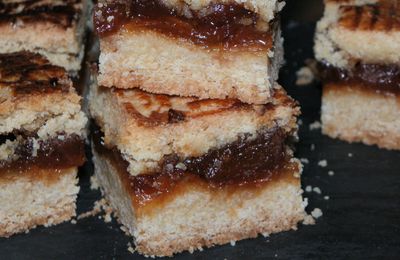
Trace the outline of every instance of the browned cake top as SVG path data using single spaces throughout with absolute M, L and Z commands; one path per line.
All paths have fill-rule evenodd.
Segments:
M 48 22 L 67 28 L 71 26 L 79 17 L 82 0 L 69 0 L 59 1 L 37 0 L 25 0 L 25 1 L 5 3 L 0 1 L 0 23 L 6 23 L 10 22 L 13 23 L 20 22 L 24 23 L 41 22 Z
M 166 124 L 179 123 L 191 118 L 197 118 L 212 115 L 229 111 L 245 109 L 255 110 L 262 113 L 269 109 L 273 109 L 275 105 L 296 106 L 295 102 L 286 95 L 284 91 L 280 89 L 275 91 L 274 96 L 274 104 L 260 105 L 254 105 L 246 104 L 234 99 L 210 99 L 202 100 L 195 98 L 186 98 L 182 97 L 157 94 L 151 94 L 137 89 L 131 90 L 123 90 L 113 89 L 119 103 L 123 106 L 125 111 L 134 121 L 140 125 L 150 127 Z
M 38 54 L 34 54 L 26 52 L 18 52 L 20 53 L 4 54 L 0 54 L 0 88 L 11 88 L 15 96 L 21 95 L 42 94 L 57 92 L 69 92 L 72 85 L 71 81 L 68 77 L 65 69 L 50 64 L 48 60 Z
M 400 31 L 400 2 L 393 0 L 382 0 L 377 3 L 359 6 L 350 5 L 340 7 L 341 13 L 342 15 L 339 22 L 339 25 L 348 29 L 355 30 L 382 31 Z

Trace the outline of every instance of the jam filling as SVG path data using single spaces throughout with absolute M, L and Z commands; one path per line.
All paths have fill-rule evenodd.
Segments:
M 160 165 L 160 171 L 156 173 L 146 174 L 135 176 L 130 175 L 127 170 L 129 163 L 123 159 L 121 154 L 116 147 L 111 149 L 104 146 L 102 139 L 103 135 L 100 130 L 96 129 L 93 135 L 93 139 L 94 147 L 100 155 L 106 157 L 111 161 L 127 184 L 127 188 L 133 196 L 135 202 L 139 205 L 144 205 L 159 197 L 164 194 L 171 192 L 178 183 L 195 178 L 205 184 L 213 188 L 222 188 L 228 186 L 240 187 L 244 186 L 261 184 L 272 180 L 278 176 L 289 160 L 289 156 L 286 152 L 286 144 L 287 136 L 282 129 L 276 128 L 260 132 L 255 139 L 248 136 L 241 136 L 238 140 L 219 149 L 212 150 L 205 154 L 199 157 L 185 158 L 181 159 L 176 155 L 171 155 L 165 156 Z
M 37 0 L 30 0 L 19 3 L 0 3 L 0 23 L 4 22 L 8 22 L 15 23 L 17 19 L 26 23 L 35 22 L 44 22 L 46 21 L 66 28 L 71 27 L 74 21 L 78 20 L 79 15 L 77 14 L 78 10 L 74 6 L 75 4 L 80 2 L 82 0 L 66 0 L 63 5 L 54 5 L 44 4 L 40 5 Z
M 191 11 L 190 19 L 178 14 L 175 9 L 170 9 L 160 3 L 160 0 L 134 0 L 118 3 L 98 4 L 95 9 L 94 16 L 95 29 L 101 38 L 112 34 L 124 28 L 129 31 L 146 29 L 155 31 L 171 37 L 176 37 L 190 40 L 192 43 L 204 46 L 217 47 L 221 47 L 229 49 L 239 47 L 250 47 L 259 49 L 272 48 L 272 34 L 257 30 L 256 23 L 258 19 L 258 15 L 245 9 L 242 5 L 232 4 L 213 4 L 208 8 L 209 14 L 203 16 L 195 12 Z
M 395 94 L 400 94 L 400 66 L 393 64 L 388 65 L 378 64 L 369 64 L 357 63 L 350 71 L 345 69 L 338 68 L 328 63 L 320 62 L 318 66 L 319 73 L 321 78 L 324 83 L 337 83 L 339 82 L 358 85 L 361 84 L 366 89 L 372 90 L 376 92 L 379 92 Z
M 40 141 L 35 145 L 32 138 L 25 138 L 16 148 L 14 154 L 15 160 L 9 161 L 0 161 L 0 172 L 5 172 L 9 171 L 14 172 L 23 172 L 33 168 L 34 167 L 45 169 L 66 169 L 72 167 L 81 166 L 85 161 L 84 139 L 76 135 L 69 135 L 71 136 L 66 136 L 50 139 L 44 142 Z M 10 136 L 0 136 L 0 144 L 4 144 L 6 140 L 15 140 L 15 138 L 9 139 Z M 33 153 L 37 153 L 35 157 Z

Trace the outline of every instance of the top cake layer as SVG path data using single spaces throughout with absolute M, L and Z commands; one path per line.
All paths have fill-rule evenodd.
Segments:
M 356 62 L 360 61 L 364 63 L 377 64 L 396 64 L 400 63 L 400 5 L 397 1 L 385 0 L 343 1 L 339 1 L 327 0 L 326 7 L 324 16 L 318 24 L 317 28 L 315 52 L 317 59 L 327 62 L 336 67 L 345 68 L 351 68 Z
M 274 84 L 278 77 L 279 70 L 283 60 L 283 45 L 278 21 L 263 23 L 258 15 L 246 9 L 245 5 L 212 3 L 206 10 L 193 12 L 188 8 L 185 15 L 181 15 L 174 9 L 170 9 L 160 1 L 115 1 L 111 3 L 99 3 L 95 11 L 95 25 L 100 36 L 99 85 L 124 89 L 139 88 L 147 92 L 158 94 L 176 95 L 184 97 L 197 97 L 203 99 L 216 99 L 233 98 L 249 104 L 264 104 L 270 101 Z
M 299 112 L 295 102 L 279 87 L 271 103 L 267 105 L 253 105 L 245 104 L 233 99 L 217 100 L 201 100 L 193 98 L 150 94 L 139 90 L 117 90 L 119 89 L 92 86 L 90 96 L 90 110 L 93 117 L 104 133 L 104 144 L 111 149 L 117 149 L 125 160 L 129 162 L 129 172 L 133 175 L 159 171 L 160 164 L 167 155 L 175 155 L 181 158 L 196 158 L 214 150 L 236 142 L 242 138 L 252 140 L 264 135 L 278 132 L 280 143 L 284 142 L 288 136 L 293 135 L 297 129 L 296 118 Z
M 74 134 L 81 137 L 85 136 L 85 127 L 87 120 L 81 109 L 80 99 L 72 85 L 72 81 L 68 77 L 65 69 L 50 64 L 48 60 L 39 55 L 26 52 L 10 54 L 0 54 L 0 135 L 6 135 L 9 133 L 21 133 L 35 135 L 42 139 L 54 137 L 61 133 L 68 134 Z

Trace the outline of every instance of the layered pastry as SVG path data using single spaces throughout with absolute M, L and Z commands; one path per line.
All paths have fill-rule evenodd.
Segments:
M 319 63 L 320 74 L 323 84 L 322 111 L 322 129 L 324 133 L 332 137 L 352 142 L 362 142 L 366 144 L 375 144 L 382 148 L 393 149 L 400 149 L 400 45 L 400 5 L 399 1 L 383 0 L 341 1 L 325 0 L 326 7 L 324 16 L 318 24 L 315 40 L 315 53 Z
M 261 233 L 268 234 L 296 228 L 297 224 L 304 216 L 300 182 L 301 163 L 292 155 L 291 142 L 297 135 L 296 116 L 300 113 L 297 104 L 278 86 L 271 103 L 264 105 L 253 105 L 242 103 L 235 99 L 215 100 L 203 100 L 147 93 L 137 89 L 125 90 L 100 86 L 91 88 L 90 110 L 97 126 L 93 135 L 93 160 L 95 167 L 95 174 L 105 196 L 115 210 L 120 221 L 134 238 L 139 253 L 152 256 L 168 256 L 186 250 L 193 250 L 256 236 Z
M 274 83 L 278 76 L 278 71 L 283 59 L 282 42 L 277 15 L 285 3 L 277 0 L 198 0 L 194 1 L 184 0 L 102 0 L 97 4 L 94 14 L 95 27 L 100 39 L 101 50 L 99 82 L 101 86 L 123 88 L 140 88 L 146 92 L 191 97 L 222 99 L 227 98 L 234 98 L 246 103 L 265 104 L 272 96 Z
M 84 40 L 86 24 L 89 14 L 88 6 L 91 0 L 6 0 L 0 2 L 0 53 L 11 53 L 23 51 L 38 53 L 47 58 L 52 64 L 63 67 L 75 75 L 80 69 L 84 51 Z
M 68 220 L 75 215 L 76 200 L 79 189 L 77 185 L 77 168 L 85 162 L 84 143 L 87 118 L 81 110 L 81 98 L 77 95 L 67 74 L 63 68 L 51 65 L 48 60 L 37 54 L 22 52 L 10 54 L 0 54 L 0 237 L 7 237 L 13 234 L 26 231 L 39 225 L 49 226 Z

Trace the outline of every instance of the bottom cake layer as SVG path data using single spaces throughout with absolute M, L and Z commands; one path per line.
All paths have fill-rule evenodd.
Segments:
M 385 91 L 381 91 L 377 88 L 366 87 L 359 84 L 342 82 L 326 84 L 323 89 L 322 106 L 321 117 L 323 133 L 333 138 L 336 138 L 350 142 L 362 142 L 369 145 L 376 145 L 381 148 L 392 149 L 400 149 L 400 97 L 395 93 Z
M 43 169 L 33 166 L 27 171 L 22 172 L 18 169 L 14 172 L 8 171 L 5 173 L 0 173 L 0 237 L 8 237 L 14 234 L 27 231 L 40 225 L 48 226 L 55 225 L 68 220 L 76 214 L 76 203 L 77 195 L 79 191 L 77 173 L 77 167 L 73 167 L 66 169 Z
M 173 189 L 159 198 L 144 205 L 137 204 L 132 191 L 132 178 L 127 171 L 123 171 L 113 159 L 95 148 L 93 160 L 95 167 L 95 175 L 105 196 L 115 211 L 120 221 L 134 238 L 138 252 L 145 255 L 156 256 L 170 256 L 176 253 L 187 250 L 191 251 L 202 248 L 237 240 L 255 237 L 259 234 L 269 234 L 292 229 L 296 229 L 297 223 L 305 217 L 299 174 L 301 170 L 300 162 L 293 159 L 287 162 L 285 166 L 279 169 L 273 178 L 260 183 L 245 186 L 230 185 L 219 187 L 213 187 L 204 180 L 193 174 L 184 173 L 188 175 L 178 182 Z

